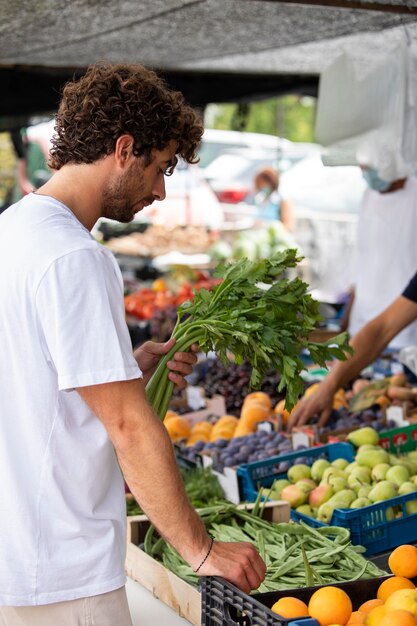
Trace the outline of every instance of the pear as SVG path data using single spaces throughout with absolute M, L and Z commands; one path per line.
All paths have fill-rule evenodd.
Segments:
M 333 475 L 331 476 L 330 476 L 327 482 L 332 488 L 335 493 L 340 491 L 349 487 L 348 483 L 348 479 L 344 476 L 337 476 Z
M 372 490 L 373 486 L 374 485 L 370 485 L 366 484 L 364 485 L 362 485 L 357 491 L 357 496 L 360 498 L 368 498 L 369 492 Z
M 315 517 L 315 513 L 312 508 L 309 504 L 303 504 L 296 508 L 296 510 L 297 512 L 302 514 L 313 518 Z
M 366 452 L 370 450 L 376 450 L 380 449 L 380 446 L 377 445 L 365 444 L 360 446 L 359 447 L 356 451 L 357 455 L 359 453 Z
M 287 473 L 287 477 L 290 482 L 294 484 L 303 478 L 311 478 L 311 469 L 308 465 L 304 464 L 296 464 L 289 468 Z
M 323 473 L 326 468 L 330 466 L 330 462 L 328 460 L 324 459 L 318 459 L 312 464 L 311 469 L 311 477 L 314 481 L 318 482 L 322 480 Z
M 389 458 L 389 454 L 381 448 L 380 449 L 370 450 L 363 452 L 357 454 L 355 458 L 357 463 L 362 466 L 370 467 L 371 469 L 380 463 L 388 463 Z
M 395 519 L 396 515 L 394 508 L 395 507 L 388 507 L 385 512 L 385 516 L 387 521 L 391 521 Z
M 417 500 L 411 500 L 405 503 L 406 513 L 409 515 L 416 514 L 417 512 Z
M 371 427 L 363 427 L 352 432 L 347 435 L 347 440 L 351 443 L 356 447 L 364 445 L 377 445 L 379 441 L 379 436 L 377 431 Z
M 385 479 L 387 472 L 390 468 L 391 466 L 387 463 L 379 463 L 372 468 L 371 477 L 374 482 L 378 482 Z
M 378 482 L 369 493 L 368 496 L 371 501 L 375 503 L 389 499 L 395 497 L 397 494 L 397 488 L 395 484 L 386 480 Z
M 398 491 L 398 495 L 403 495 L 417 491 L 417 485 L 410 481 L 406 481 L 399 486 Z
M 371 469 L 367 467 L 363 466 L 359 466 L 353 469 L 350 473 L 348 477 L 348 483 L 349 487 L 353 489 L 358 488 L 364 484 L 371 484 Z
M 285 487 L 291 484 L 290 483 L 287 479 L 277 479 L 279 480 L 275 480 L 272 487 L 271 496 L 273 495 L 277 497 L 274 499 L 280 499 L 281 493 L 284 487 Z
M 386 474 L 385 480 L 392 482 L 398 487 L 409 479 L 410 473 L 406 467 L 402 465 L 395 465 L 390 467 Z
M 330 502 L 335 505 L 336 508 L 348 508 L 352 502 L 356 499 L 356 495 L 354 491 L 350 489 L 345 489 L 336 493 L 332 496 L 328 502 Z
M 344 471 L 333 466 L 330 466 L 324 470 L 321 482 L 328 482 L 329 478 L 332 476 L 346 477 L 346 475 Z
M 290 484 L 283 489 L 281 493 L 281 499 L 286 501 L 290 503 L 291 508 L 295 509 L 301 505 L 306 503 L 308 499 L 308 493 L 304 491 L 294 484 Z
M 318 508 L 317 515 L 316 519 L 327 524 L 330 524 L 333 514 L 334 509 L 337 507 L 333 504 L 328 501 L 323 504 Z
M 350 508 L 354 509 L 357 508 L 361 508 L 372 504 L 372 502 L 369 498 L 365 497 L 360 497 L 356 499 L 351 503 Z
M 352 461 L 354 462 L 349 463 L 344 470 L 345 472 L 345 474 L 349 475 L 352 471 L 354 469 L 357 467 L 359 467 L 359 465 L 356 461 Z
M 298 481 L 294 484 L 302 491 L 308 495 L 312 492 L 315 487 L 317 486 L 315 482 L 310 479 L 305 478 Z
M 332 487 L 328 484 L 324 483 L 315 488 L 309 495 L 309 503 L 311 507 L 315 508 L 319 507 L 331 498 L 334 494 Z
M 342 470 L 346 470 L 344 469 L 349 465 L 349 461 L 343 458 L 338 458 L 331 463 L 332 466 Z

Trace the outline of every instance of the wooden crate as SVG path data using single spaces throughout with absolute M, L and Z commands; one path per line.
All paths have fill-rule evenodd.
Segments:
M 170 607 L 179 615 L 195 626 L 201 626 L 201 594 L 199 590 L 174 574 L 160 563 L 145 553 L 139 546 L 143 541 L 146 532 L 149 526 L 149 520 L 145 515 L 128 517 L 128 529 L 127 552 L 125 566 L 126 574 L 149 590 L 152 594 Z M 274 522 L 288 522 L 290 517 L 290 510 L 289 503 L 281 501 L 271 501 L 266 504 L 264 518 Z M 250 510 L 254 504 L 238 505 Z

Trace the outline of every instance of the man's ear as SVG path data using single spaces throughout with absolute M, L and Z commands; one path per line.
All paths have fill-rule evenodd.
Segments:
M 114 157 L 117 163 L 123 168 L 130 163 L 130 159 L 134 158 L 133 151 L 134 141 L 132 135 L 126 134 L 122 135 L 117 139 L 115 147 Z

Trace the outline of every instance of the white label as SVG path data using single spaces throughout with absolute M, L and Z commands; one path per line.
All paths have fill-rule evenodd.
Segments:
M 386 409 L 386 416 L 387 420 L 392 421 L 396 424 L 397 427 L 407 426 L 409 422 L 405 418 L 403 408 L 400 406 L 391 406 Z
M 292 433 L 292 446 L 294 450 L 299 446 L 303 446 L 310 447 L 311 443 L 311 441 L 310 437 L 307 433 L 300 431 L 298 432 L 296 431 Z
M 205 407 L 206 405 L 204 397 L 203 398 L 201 387 L 195 386 L 191 386 L 189 385 L 186 389 L 187 399 L 187 403 L 190 408 L 194 411 Z
M 212 472 L 216 477 L 223 490 L 226 499 L 235 504 L 239 504 L 240 502 L 239 486 L 238 482 L 237 473 L 234 468 L 225 467 L 223 473 L 212 470 Z M 207 455 L 202 455 L 204 468 L 212 465 L 212 459 Z

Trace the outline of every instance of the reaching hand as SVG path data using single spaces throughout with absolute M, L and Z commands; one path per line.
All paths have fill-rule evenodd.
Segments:
M 198 572 L 200 576 L 221 576 L 233 584 L 246 593 L 250 593 L 250 591 L 257 589 L 265 577 L 266 571 L 266 565 L 254 547 L 252 543 L 234 542 L 225 542 L 215 541 L 209 556 Z
M 137 362 L 143 373 L 145 384 L 153 374 L 162 356 L 168 353 L 175 344 L 175 339 L 171 338 L 166 343 L 159 343 L 151 341 L 146 342 L 137 349 L 134 354 Z M 193 365 L 197 362 L 196 352 L 198 351 L 198 347 L 195 343 L 191 348 L 191 352 L 176 352 L 173 359 L 167 362 L 167 366 L 170 371 L 169 378 L 178 388 L 182 389 L 186 387 L 188 382 L 184 378 L 191 373 Z
M 287 424 L 287 430 L 290 431 L 295 427 L 303 426 L 309 421 L 311 417 L 318 415 L 319 419 L 318 425 L 322 426 L 326 424 L 331 414 L 332 410 L 334 391 L 328 391 L 322 382 L 315 391 L 310 396 L 302 398 L 290 414 Z

